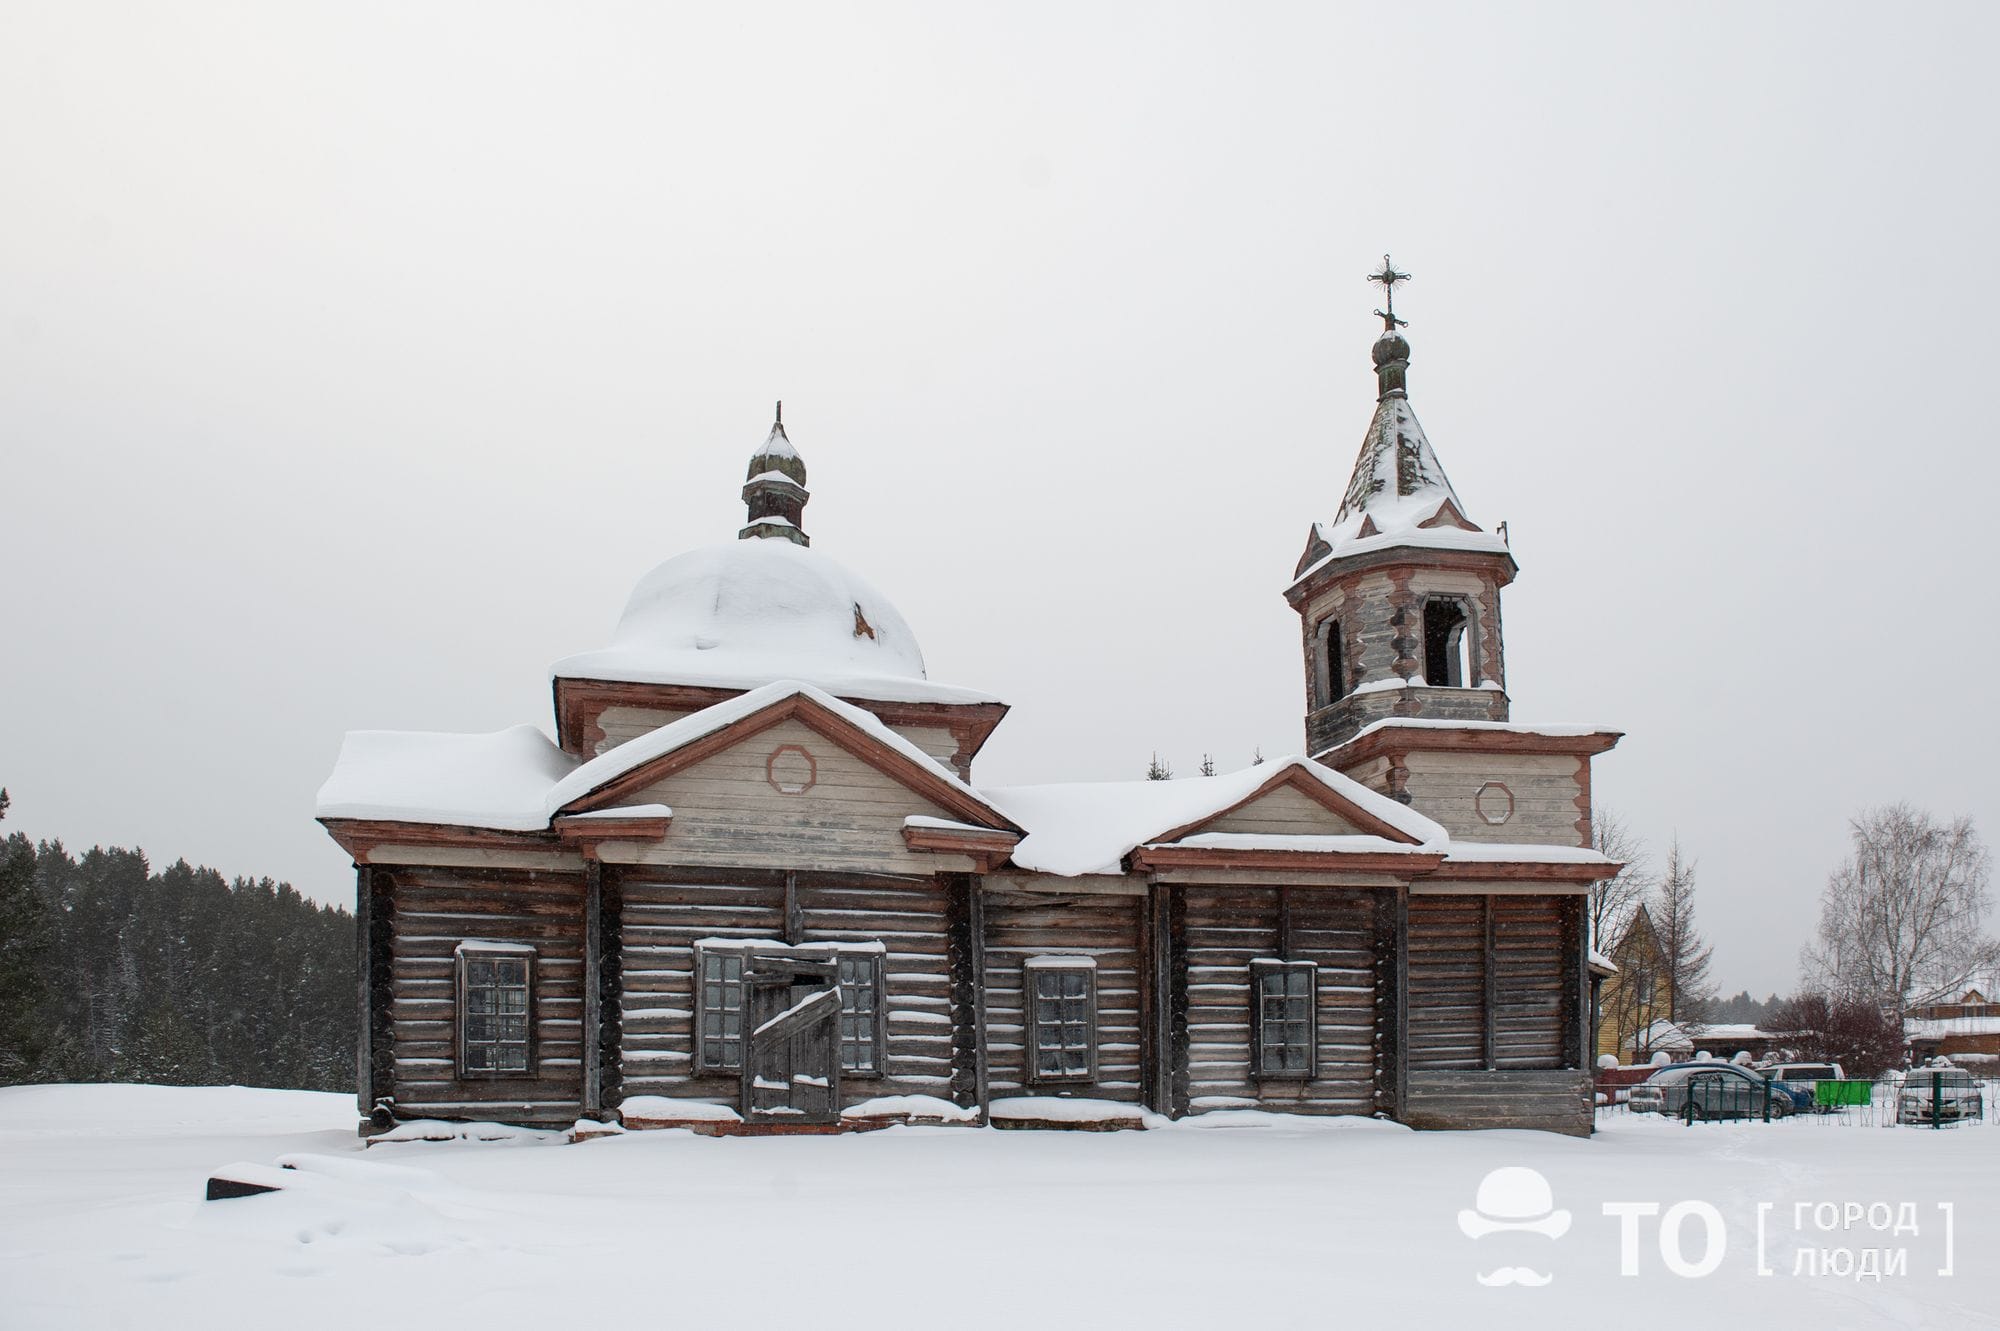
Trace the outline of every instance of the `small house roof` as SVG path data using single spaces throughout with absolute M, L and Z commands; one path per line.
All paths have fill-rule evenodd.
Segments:
M 989 826 L 1013 828 L 1005 816 L 947 767 L 869 713 L 802 681 L 781 680 L 756 688 L 651 731 L 592 759 L 578 762 L 531 725 L 490 734 L 459 735 L 416 732 L 351 732 L 317 800 L 320 819 L 420 823 L 511 831 L 542 831 L 553 818 L 640 769 L 794 699 L 862 736 L 965 813 L 989 819 Z
M 1262 788 L 1292 777 L 1316 783 L 1333 795 L 1402 835 L 1394 840 L 1380 836 L 1288 837 L 1287 842 L 1343 843 L 1318 845 L 1318 849 L 1359 849 L 1363 839 L 1371 851 L 1392 852 L 1445 842 L 1445 828 L 1411 809 L 1300 755 L 1213 777 L 1012 786 L 985 789 L 991 801 L 1028 831 L 1010 858 L 1020 868 L 1065 876 L 1121 872 L 1126 854 L 1180 831 L 1184 833 L 1255 796 Z

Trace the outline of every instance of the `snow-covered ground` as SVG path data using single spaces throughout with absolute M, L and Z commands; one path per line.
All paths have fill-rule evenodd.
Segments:
M 667 1130 L 566 1145 L 543 1140 L 391 1144 L 360 1150 L 349 1097 L 300 1092 L 89 1085 L 0 1089 L 0 1328 L 254 1328 L 854 1326 L 1329 1327 L 1448 1314 L 1491 1327 L 1720 1325 L 1991 1328 L 2000 1322 L 2000 1126 L 1931 1131 L 1832 1127 L 1812 1122 L 1683 1126 L 1621 1115 L 1590 1141 L 1516 1132 L 1417 1134 L 1383 1123 L 1218 1116 L 1161 1130 L 1098 1134 L 910 1127 L 838 1138 L 716 1139 Z M 1604 1204 L 1712 1205 L 1724 1226 L 1711 1275 L 1673 1275 L 1661 1254 L 1659 1217 L 1634 1217 L 1636 1275 L 1621 1276 L 1621 1223 Z M 1459 1225 L 1490 1170 L 1535 1169 L 1570 1222 L 1468 1238 Z M 230 1201 L 200 1201 L 209 1172 L 232 1162 L 273 1163 L 298 1156 L 301 1189 Z M 1699 1205 L 1675 1220 L 1683 1270 L 1699 1270 L 1709 1234 Z M 1553 1276 L 1547 1285 L 1484 1286 L 1478 1276 L 1514 1267 Z M 1534 1198 L 1489 1193 L 1488 1215 L 1517 1212 Z M 1948 1235 L 1941 1203 L 1951 1205 L 1954 1274 L 1942 1277 Z M 1816 1271 L 1858 1270 L 1908 1268 L 1878 1281 Z M 1762 1203 L 1766 1259 L 1759 1275 L 1757 1232 Z

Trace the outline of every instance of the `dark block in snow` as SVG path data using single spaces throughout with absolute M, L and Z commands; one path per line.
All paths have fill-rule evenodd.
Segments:
M 218 1170 L 207 1180 L 205 1199 L 210 1201 L 232 1199 L 279 1191 L 297 1176 L 270 1166 L 238 1162 Z

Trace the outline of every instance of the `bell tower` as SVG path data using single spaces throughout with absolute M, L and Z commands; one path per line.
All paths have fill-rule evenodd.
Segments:
M 1383 330 L 1371 349 L 1379 397 L 1340 507 L 1332 524 L 1315 524 L 1285 596 L 1301 617 L 1307 686 L 1306 719 L 1308 754 L 1321 758 L 1375 722 L 1395 717 L 1435 721 L 1505 722 L 1509 720 L 1499 594 L 1518 572 L 1503 531 L 1484 530 L 1470 519 L 1410 406 L 1407 381 L 1411 350 L 1393 306 L 1395 290 L 1409 278 L 1384 256 L 1382 269 L 1369 277 L 1384 289 Z

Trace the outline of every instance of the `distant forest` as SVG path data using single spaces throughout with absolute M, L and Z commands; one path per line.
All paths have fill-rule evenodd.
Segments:
M 1730 998 L 1710 999 L 1705 1016 L 1709 1023 L 1738 1023 L 1762 1026 L 1781 1005 L 1782 1001 L 1775 992 L 1761 1002 L 1753 998 L 1747 989 Z
M 236 877 L 180 861 L 156 874 L 140 850 L 94 848 L 75 858 L 58 842 L 35 843 L 17 832 L 0 843 L 0 1084 L 61 1081 L 134 1081 L 187 1085 L 223 1084 L 337 1090 L 353 1086 L 356 1012 L 354 918 L 344 909 L 316 906 L 287 883 Z

